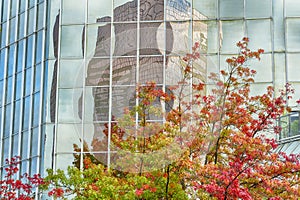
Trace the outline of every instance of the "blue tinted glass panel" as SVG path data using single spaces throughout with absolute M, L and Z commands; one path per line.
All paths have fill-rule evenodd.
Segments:
M 26 53 L 27 51 L 26 58 L 26 68 L 31 67 L 33 64 L 33 56 L 32 51 L 34 50 L 33 47 L 34 36 L 32 34 L 27 40 L 27 48 Z
M 1 47 L 2 47 L 6 46 L 6 42 L 8 41 L 6 41 L 7 23 L 3 23 L 1 27 Z
M 10 20 L 9 36 L 9 43 L 13 43 L 15 41 L 16 29 L 16 19 L 14 16 L 14 18 Z
M 7 14 L 8 8 L 8 1 L 7 0 L 3 0 L 2 3 L 2 13 L 1 11 L 2 15 L 1 19 L 3 20 L 1 20 L 2 22 L 7 21 L 7 16 L 8 12 Z
M 5 111 L 4 126 L 4 138 L 9 136 L 11 132 L 11 125 L 10 127 L 11 121 L 11 104 L 9 104 L 5 106 Z
M 8 65 L 7 72 L 7 76 L 11 76 L 13 73 L 15 66 L 15 59 L 16 45 L 14 44 L 10 46 L 9 45 Z
M 10 103 L 12 100 L 12 84 L 13 78 L 12 76 L 8 78 L 7 77 L 6 88 L 6 95 L 5 93 L 6 100 L 6 104 Z
M 17 67 L 16 71 L 18 72 L 22 71 L 25 59 L 24 56 L 24 48 L 25 40 L 21 40 L 18 44 L 17 60 Z
M 2 159 L 6 159 L 7 158 L 9 154 L 10 142 L 10 138 L 7 138 L 3 140 L 3 155 Z
M 13 148 L 12 155 L 15 156 L 19 155 L 19 134 L 17 134 L 12 137 Z
M 22 92 L 22 73 L 18 73 L 15 77 L 15 100 L 17 100 L 21 98 Z
M 21 104 L 20 100 L 19 100 L 15 102 L 14 107 L 14 117 L 13 121 L 14 119 L 13 129 L 13 133 L 17 133 L 19 131 L 20 121 L 20 108 Z
M 24 37 L 25 35 L 25 21 L 26 17 L 25 13 L 23 13 L 19 15 L 19 19 L 18 32 L 18 39 L 20 39 Z
M 38 173 L 38 167 L 37 167 L 39 159 L 37 158 L 39 157 L 35 157 L 31 159 L 30 170 L 30 176 L 34 176 L 33 175 Z M 35 154 L 33 151 L 31 156 L 36 156 L 38 155 L 37 151 Z M 33 145 L 34 148 L 39 146 L 37 145 Z
M 33 7 L 35 4 L 35 0 L 29 0 L 29 8 Z
M 21 156 L 22 154 L 22 159 L 24 159 L 28 158 L 28 147 L 29 135 L 28 131 L 26 131 L 22 133 L 22 140 L 21 145 L 22 143 L 22 147 L 21 150 L 22 148 Z M 25 173 L 27 170 L 26 168 Z
M 2 100 L 3 96 L 3 80 L 0 80 L 0 107 L 2 106 L 3 98 Z M 1 125 L 1 120 L 0 123 Z M 1 112 L 0 111 L 0 113 L 1 113 Z
M 40 91 L 41 83 L 41 64 L 39 64 L 34 68 L 35 70 L 34 74 L 35 73 L 34 88 L 34 92 Z
M 44 7 L 45 3 L 42 3 L 38 5 L 38 9 L 37 20 L 37 30 L 41 29 L 43 27 L 44 23 Z
M 23 117 L 22 123 L 23 125 L 22 130 L 27 130 L 29 126 L 29 120 L 30 114 L 29 116 L 30 110 L 30 97 L 26 97 L 25 99 L 24 97 L 23 106 L 23 113 L 22 117 Z
M 38 149 L 39 137 L 39 128 L 34 128 L 32 132 L 31 143 L 31 156 L 37 156 L 39 153 Z
M 35 9 L 33 8 L 29 10 L 28 18 L 27 25 L 28 23 L 27 29 L 27 33 L 30 34 L 34 32 L 35 30 Z
M 33 127 L 38 126 L 39 122 L 40 112 L 40 94 L 39 92 L 35 94 L 34 97 L 32 114 L 33 116 L 32 115 L 33 119 L 33 125 L 32 125 Z
M 0 52 L 0 79 L 1 81 L 4 77 L 4 71 L 5 63 L 6 49 L 2 49 Z
M 36 51 L 35 56 L 36 56 L 35 59 L 36 63 L 40 63 L 42 60 L 43 51 L 42 46 L 43 48 L 43 31 L 39 31 L 37 34 L 36 46 L 35 53 Z
M 26 96 L 30 94 L 31 92 L 31 80 L 32 76 L 31 74 L 32 68 L 28 68 L 27 70 L 26 68 L 25 75 L 25 88 L 24 92 L 25 92 L 24 96 Z
M 10 17 L 12 17 L 16 16 L 17 6 L 17 1 L 19 0 L 11 0 L 11 3 L 10 8 L 11 6 L 10 13 Z
M 20 8 L 20 13 L 24 12 L 26 9 L 26 1 L 24 0 L 20 0 L 20 6 L 19 4 Z

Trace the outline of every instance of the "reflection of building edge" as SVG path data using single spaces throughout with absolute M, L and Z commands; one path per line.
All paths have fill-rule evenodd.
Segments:
M 165 22 L 166 31 L 162 35 L 166 35 L 165 41 L 166 45 L 163 50 L 159 48 L 164 44 L 159 44 L 158 37 L 158 31 L 161 31 L 163 22 L 147 22 L 153 20 L 164 20 L 164 0 L 141 0 L 140 5 L 140 27 L 137 31 L 137 23 L 117 23 L 123 21 L 136 21 L 137 17 L 137 0 L 134 0 L 118 7 L 114 9 L 114 25 L 115 45 L 112 71 L 112 85 L 117 87 L 113 87 L 112 96 L 113 96 L 112 115 L 118 117 L 123 113 L 124 107 L 134 106 L 135 102 L 134 98 L 135 92 L 136 79 L 138 78 L 139 83 L 145 83 L 149 81 L 153 81 L 161 85 L 164 81 L 164 63 L 167 69 L 165 76 L 168 80 L 165 85 L 176 84 L 180 77 L 181 70 L 178 68 L 180 64 L 180 58 L 177 56 L 168 56 L 164 57 L 162 53 L 168 55 L 174 50 L 173 43 L 182 41 L 174 41 L 174 32 L 178 27 L 181 31 L 181 23 L 173 24 L 170 22 Z M 86 86 L 93 86 L 92 93 L 94 100 L 94 108 L 93 121 L 107 122 L 109 118 L 109 104 L 110 66 L 111 20 L 110 16 L 97 19 L 97 22 L 104 22 L 107 24 L 98 27 L 97 39 L 94 56 L 88 63 L 87 72 L 85 83 Z M 56 106 L 58 42 L 59 15 L 57 15 L 53 31 L 54 54 L 56 59 L 54 68 L 51 92 L 51 109 L 51 122 L 55 122 L 55 112 Z M 166 10 L 169 20 L 185 18 L 189 20 L 191 11 L 190 4 L 182 0 L 176 1 L 169 1 Z M 195 77 L 205 82 L 205 71 L 206 62 L 203 56 L 201 62 L 194 64 Z M 200 33 L 193 33 L 194 41 L 202 39 L 201 45 L 206 47 L 207 26 L 203 23 L 200 28 L 194 29 Z M 105 144 L 97 145 L 98 142 L 94 140 L 92 146 L 94 151 L 107 151 Z M 95 135 L 102 135 L 102 126 L 98 125 L 94 125 L 94 139 L 98 140 L 101 139 Z M 138 30 L 140 39 L 139 55 L 137 55 L 136 37 Z M 189 40 L 188 35 L 189 29 L 184 32 L 180 32 L 182 39 Z M 83 98 L 79 98 L 79 117 L 83 115 L 81 107 Z M 139 77 L 136 77 L 137 64 L 137 60 L 136 56 L 139 56 L 138 62 L 139 68 Z M 82 42 L 85 43 L 84 32 Z M 169 61 L 172 57 L 172 62 Z M 130 85 L 134 87 L 127 87 Z M 106 160 L 104 157 L 102 161 Z M 198 16 L 202 14 L 198 13 Z

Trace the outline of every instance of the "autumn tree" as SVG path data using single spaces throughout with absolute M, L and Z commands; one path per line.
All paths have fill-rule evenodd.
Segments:
M 279 96 L 275 96 L 274 90 L 270 85 L 263 95 L 251 95 L 251 86 L 254 82 L 256 71 L 249 68 L 246 63 L 251 59 L 259 59 L 264 50 L 251 51 L 248 47 L 249 38 L 245 38 L 236 44 L 239 50 L 237 55 L 226 60 L 228 66 L 218 74 L 212 73 L 208 82 L 193 81 L 196 73 L 192 65 L 201 55 L 197 52 L 200 44 L 196 43 L 191 54 L 187 54 L 182 60 L 182 78 L 178 84 L 168 88 L 172 92 L 166 92 L 166 88 L 159 87 L 153 82 L 138 86 L 136 91 L 137 105 L 130 110 L 126 109 L 123 117 L 106 126 L 104 133 L 107 137 L 110 129 L 113 148 L 118 150 L 110 167 L 101 164 L 93 154 L 88 154 L 84 157 L 82 170 L 78 165 L 79 157 L 75 158 L 78 167 L 70 166 L 67 172 L 48 170 L 48 175 L 45 179 L 47 183 L 46 188 L 51 187 L 50 195 L 62 196 L 71 195 L 76 199 L 92 198 L 97 199 L 215 199 L 223 200 L 232 199 L 295 199 L 300 197 L 299 183 L 300 179 L 300 155 L 288 155 L 283 152 L 276 152 L 277 144 L 275 139 L 280 130 L 275 123 L 276 119 L 286 112 L 290 111 L 286 103 L 294 91 L 289 83 L 280 92 Z M 170 109 L 165 109 L 168 104 Z M 60 191 L 59 195 L 54 191 Z M 192 90 L 187 89 L 192 86 Z

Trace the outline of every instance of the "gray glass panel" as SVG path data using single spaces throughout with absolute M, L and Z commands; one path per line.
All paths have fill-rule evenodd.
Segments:
M 140 36 L 140 41 L 139 54 L 142 55 L 160 55 L 164 52 L 165 46 L 164 41 L 165 43 L 165 35 L 164 28 L 162 23 L 140 23 L 140 30 L 139 28 Z M 177 35 L 180 31 L 181 33 L 180 35 L 185 35 L 181 31 L 185 28 L 185 30 L 187 29 L 188 31 L 189 23 L 179 23 L 183 26 L 178 26 L 178 29 L 182 28 L 181 30 L 177 30 Z M 188 42 L 185 41 L 181 41 L 182 46 Z M 169 35 L 170 38 L 173 35 Z M 136 42 L 135 40 L 132 42 Z
M 272 59 L 272 55 L 270 54 L 263 54 L 260 61 L 256 60 L 251 60 L 246 64 L 249 64 L 250 68 L 256 70 L 257 72 L 256 76 L 254 78 L 256 82 L 272 82 L 273 78 L 273 73 Z
M 31 140 L 31 156 L 35 156 L 39 155 L 39 148 L 38 150 L 39 144 L 38 146 L 39 142 L 39 129 L 40 129 L 38 126 L 36 129 L 35 127 L 32 131 Z
M 88 120 L 93 119 L 93 121 L 108 121 L 109 111 L 109 102 L 108 104 L 109 96 L 109 88 L 107 87 L 93 87 L 95 88 L 90 88 L 86 89 L 86 98 L 84 103 L 85 107 L 85 118 Z
M 39 31 L 37 34 L 36 44 L 35 53 L 35 63 L 40 63 L 42 60 L 43 52 L 44 50 L 42 49 L 43 45 L 43 31 Z
M 270 17 L 272 13 L 271 14 L 272 4 L 271 0 L 246 0 L 246 9 L 245 14 L 247 18 L 253 18 L 266 17 Z
M 300 34 L 299 36 L 300 28 L 300 18 L 296 18 L 298 19 L 287 19 L 286 21 L 287 25 L 287 31 L 286 35 L 287 39 L 287 50 L 290 51 L 300 51 L 300 44 L 299 46 L 300 40 Z
M 37 16 L 37 30 L 41 30 L 39 29 L 43 28 L 44 22 L 45 21 L 44 16 L 45 13 L 44 12 L 45 3 L 42 3 L 38 5 Z
M 108 147 L 108 139 L 104 132 L 107 128 L 107 126 L 105 126 L 105 123 L 90 123 L 84 125 L 84 141 L 86 141 L 89 146 L 90 150 L 90 151 L 97 152 L 107 151 Z
M 135 85 L 136 81 L 136 58 L 130 57 L 126 58 L 117 58 L 113 60 L 113 73 L 112 84 L 115 85 Z M 108 77 L 107 71 L 106 70 L 106 74 L 104 74 L 102 75 Z M 101 82 L 100 86 L 105 84 L 103 84 Z M 147 63 L 150 64 L 152 63 Z
M 16 101 L 15 100 L 14 109 L 14 116 L 12 117 L 14 117 L 13 121 L 14 119 L 13 129 L 13 133 L 17 133 L 19 132 L 20 122 L 20 116 L 21 108 L 21 104 L 20 100 Z
M 58 86 L 61 88 L 73 88 L 82 87 L 83 85 L 83 75 L 84 61 L 82 60 L 61 60 L 60 64 L 59 75 L 59 81 Z
M 119 56 L 136 55 L 137 43 L 137 24 L 133 23 L 122 23 L 118 24 L 114 24 L 115 38 L 115 44 L 114 55 Z
M 28 158 L 28 154 L 30 149 L 28 145 L 29 139 L 29 135 L 28 131 L 24 131 L 23 133 L 22 131 L 22 135 L 21 146 L 22 144 L 21 151 L 21 155 L 23 159 L 24 159 Z M 26 171 L 28 170 L 26 169 L 25 169 Z
M 83 33 L 83 26 L 79 25 L 75 25 L 73 26 L 62 26 L 61 33 L 61 57 L 64 58 L 82 58 L 83 56 L 83 44 L 84 44 L 82 39 Z
M 13 78 L 12 76 L 8 78 L 7 77 L 6 87 L 6 91 L 5 95 L 6 99 L 6 104 L 10 103 L 11 101 L 12 103 L 12 91 L 13 87 L 12 89 L 13 82 Z
M 56 152 L 74 152 L 73 148 L 73 144 L 76 144 L 80 146 L 82 139 L 82 125 L 80 124 L 58 124 L 57 131 L 57 147 Z
M 250 49 L 255 50 L 256 50 L 260 48 L 265 50 L 266 52 L 271 51 L 272 47 L 272 40 L 271 25 L 271 21 L 269 20 L 248 20 L 247 22 L 247 26 L 248 36 L 250 40 L 249 47 Z
M 81 97 L 82 93 L 82 89 L 59 89 L 58 114 L 58 121 L 61 122 L 80 122 L 81 120 L 80 116 L 82 116 L 78 114 L 82 113 L 82 101 Z
M 287 68 L 288 78 L 288 82 L 295 81 L 300 81 L 299 73 L 298 73 L 300 70 L 300 64 L 299 66 L 300 60 L 300 54 L 298 53 L 296 54 L 287 54 Z
M 140 57 L 139 64 L 139 83 L 144 84 L 147 82 L 153 81 L 158 84 L 162 84 L 163 82 L 163 74 L 164 68 L 163 57 L 161 56 L 157 57 Z
M 220 0 L 220 4 L 219 2 L 220 8 L 220 17 L 223 18 L 242 18 L 244 14 L 244 0 Z
M 115 0 L 114 3 L 114 21 L 120 22 L 123 21 L 136 21 L 137 19 L 137 0 Z
M 19 155 L 19 134 L 17 134 L 12 137 L 13 148 L 12 152 L 12 156 L 16 156 Z
M 76 2 L 73 1 L 75 0 L 62 0 L 62 24 L 84 24 L 85 20 L 85 10 L 86 0 L 76 0 Z M 102 5 L 104 5 L 103 4 L 98 1 L 99 4 Z M 73 14 L 76 13 L 75 15 Z
M 222 32 L 221 47 L 221 52 L 224 53 L 237 53 L 238 51 L 237 46 L 236 48 L 236 43 L 244 37 L 244 32 L 243 21 L 238 20 L 236 21 L 223 21 L 221 22 Z
M 12 106 L 13 105 L 9 104 L 4 107 L 5 111 L 4 118 L 4 133 L 3 137 L 5 138 L 9 136 L 11 133 L 11 112 Z
M 203 14 L 205 17 L 210 18 L 216 18 L 217 16 L 217 0 L 193 0 L 193 6 L 195 10 Z
M 114 87 L 112 93 L 112 114 L 113 120 L 117 120 L 121 118 L 124 114 L 124 108 L 133 108 L 136 104 L 136 91 L 134 86 L 132 87 L 128 87 L 124 86 L 122 87 Z
M 278 91 L 279 94 L 279 89 L 283 87 L 286 83 L 287 82 L 286 77 L 286 73 L 285 54 L 283 53 L 275 53 L 274 58 L 274 62 L 275 66 L 274 67 L 275 71 L 274 75 L 275 91 Z
M 99 0 L 89 0 L 88 3 L 88 21 L 89 23 L 93 23 L 103 21 L 108 21 L 112 20 L 110 18 L 112 15 L 112 5 L 113 1 L 109 0 L 101 0 L 101 3 L 99 3 Z
M 300 1 L 296 0 L 285 0 L 286 14 L 286 16 L 300 16 Z
M 34 71 L 34 92 L 36 92 L 41 90 L 41 80 L 42 76 L 41 71 L 41 64 L 39 64 L 35 66 Z
M 88 86 L 107 86 L 109 85 L 110 75 L 109 77 L 110 69 L 110 59 L 92 58 L 89 62 L 86 76 L 85 85 Z
M 164 18 L 164 0 L 140 0 L 140 20 L 143 21 L 163 20 Z M 184 15 L 180 16 L 180 12 L 182 13 L 179 9 L 180 9 L 184 8 L 185 4 L 181 6 L 181 4 L 177 4 L 177 2 L 173 0 L 168 0 L 169 7 L 172 13 L 172 15 L 176 15 L 176 13 L 179 19 Z M 133 5 L 133 3 L 131 3 L 132 6 L 130 10 L 128 8 L 125 10 L 131 14 L 131 11 L 134 11 L 136 10 L 136 5 Z M 186 13 L 183 13 L 189 16 L 188 12 L 188 8 L 186 8 Z M 134 18 L 134 16 L 133 12 L 132 13 L 132 18 Z M 183 2 L 187 2 L 186 1 L 182 1 L 182 4 L 184 3 Z M 116 12 L 115 10 L 115 14 L 116 16 Z

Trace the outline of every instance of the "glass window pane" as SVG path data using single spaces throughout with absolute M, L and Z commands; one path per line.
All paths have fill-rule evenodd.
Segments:
M 3 1 L 2 2 L 2 10 L 0 9 L 2 14 L 1 21 L 2 22 L 8 21 L 7 20 L 8 15 L 7 17 L 7 15 L 9 10 L 8 7 L 8 2 L 10 1 L 5 0 Z
M 243 12 L 244 10 L 244 1 L 242 0 L 220 0 L 220 17 L 223 18 L 242 18 L 244 14 Z
M 100 24 L 88 25 L 87 34 L 87 57 L 100 57 L 104 56 L 108 57 L 110 55 L 111 41 L 111 25 L 109 24 L 102 23 Z
M 32 130 L 31 141 L 31 154 L 32 158 L 34 156 L 38 156 L 39 154 L 39 148 L 38 150 L 40 138 L 39 135 L 39 128 L 35 128 Z
M 85 20 L 85 10 L 86 0 L 76 0 L 76 3 L 74 3 L 74 0 L 63 0 L 62 3 L 62 24 L 84 24 Z M 101 1 L 101 4 L 98 0 L 98 4 L 104 5 Z M 75 15 L 73 14 L 76 13 Z
M 34 92 L 40 91 L 41 87 L 41 76 L 42 78 L 41 69 L 41 64 L 39 64 L 35 66 L 34 71 L 34 75 L 35 73 L 34 78 Z
M 80 122 L 81 120 L 80 115 L 81 117 L 82 107 L 81 103 L 82 101 L 82 89 L 59 89 L 59 94 L 58 117 L 58 121 L 61 122 Z
M 6 104 L 10 103 L 11 101 L 12 103 L 12 93 L 13 87 L 12 89 L 13 82 L 13 78 L 12 76 L 6 79 L 7 80 L 6 85 L 6 91 L 5 95 L 6 99 Z
M 19 132 L 20 122 L 20 114 L 21 104 L 20 100 L 19 100 L 15 102 L 14 107 L 14 122 L 13 127 L 14 125 L 13 132 L 14 133 L 15 133 Z
M 115 0 L 114 3 L 114 21 L 119 21 L 117 22 L 124 21 L 136 21 L 137 19 L 137 1 L 127 0 Z
M 0 31 L 1 35 L 1 48 L 6 46 L 7 40 L 6 41 L 7 31 L 7 22 L 6 22 L 2 24 L 1 27 L 1 33 Z
M 22 73 L 18 73 L 15 77 L 15 100 L 17 100 L 21 98 L 22 92 L 22 84 L 23 86 L 22 81 Z
M 24 98 L 23 103 L 23 112 L 22 119 L 23 117 L 22 123 L 23 125 L 22 130 L 27 130 L 29 126 L 30 110 L 30 104 L 31 100 L 29 95 L 28 97 Z
M 82 60 L 61 60 L 60 65 L 59 80 L 59 84 L 58 84 L 60 88 L 71 88 L 82 87 L 83 85 L 83 75 L 84 61 Z M 68 76 L 65 75 L 68 74 Z
M 287 80 L 288 82 L 295 81 L 299 81 L 299 76 L 300 64 L 299 66 L 300 60 L 300 54 L 298 53 L 294 54 L 287 54 L 287 64 L 288 80 Z
M 107 151 L 108 148 L 107 143 L 107 138 L 105 134 L 103 132 L 106 128 L 107 130 L 107 125 L 105 128 L 105 123 L 91 123 L 87 124 L 84 124 L 84 141 L 86 141 L 89 146 L 89 149 L 94 152 Z
M 143 21 L 163 20 L 164 18 L 164 1 L 160 0 L 156 1 L 140 1 L 140 20 Z M 190 14 L 190 4 L 187 4 L 187 1 L 181 1 L 181 3 L 174 4 L 174 0 L 168 0 L 167 4 L 168 4 L 169 11 L 173 13 L 173 17 L 175 12 L 177 14 L 176 18 L 179 19 L 184 19 L 189 18 Z M 137 9 L 137 5 L 133 5 L 135 4 L 133 2 L 129 2 L 126 7 L 125 5 L 119 7 L 122 11 L 132 15 L 127 15 L 127 17 L 131 18 L 131 20 L 135 18 L 135 12 Z M 113 16 L 116 16 L 117 11 L 115 8 L 115 15 Z M 133 6 L 128 7 L 128 4 L 130 4 Z M 118 14 L 119 17 L 122 14 Z M 181 12 L 180 14 L 178 13 Z
M 43 31 L 39 31 L 37 34 L 36 44 L 35 53 L 35 63 L 40 63 L 42 61 L 43 51 L 42 46 L 43 48 L 43 33 L 44 33 Z
M 287 34 L 286 32 L 287 38 L 287 50 L 290 51 L 300 51 L 300 44 L 299 46 L 300 40 L 299 34 L 300 30 L 300 18 L 296 19 L 288 19 L 286 20 L 287 26 Z
M 137 24 L 135 23 L 122 23 L 118 24 L 114 24 L 115 36 L 115 46 L 114 55 L 119 56 L 136 55 L 137 43 Z
M 300 1 L 294 0 L 285 0 L 286 14 L 286 16 L 300 16 Z
M 100 4 L 99 1 L 100 0 L 89 0 L 88 3 L 88 21 L 89 23 L 93 23 L 103 21 L 111 21 L 110 17 L 112 16 L 112 2 L 114 1 L 108 0 L 102 0 Z
M 33 7 L 35 4 L 35 0 L 29 0 L 29 8 Z
M 7 50 L 6 52 L 7 49 L 2 49 L 0 52 L 0 80 L 4 79 L 4 71 L 6 64 L 6 54 Z
M 89 61 L 86 77 L 86 80 L 85 85 L 88 86 L 108 86 L 109 84 L 109 75 L 110 65 L 110 61 L 109 59 L 93 58 Z
M 72 26 L 62 26 L 61 33 L 61 57 L 64 58 L 82 58 L 83 56 L 83 43 L 82 38 L 83 30 L 83 26 L 79 25 L 76 25 Z
M 15 17 L 10 20 L 9 35 L 9 43 L 13 43 L 15 41 L 16 35 L 16 17 Z
M 253 59 L 253 60 L 248 61 L 248 63 L 251 69 L 253 69 L 257 71 L 257 73 L 254 78 L 255 80 L 255 82 L 272 82 L 273 78 L 272 58 L 272 55 L 270 54 L 263 54 L 261 55 L 261 59 L 260 61 L 256 60 Z
M 10 138 L 7 138 L 1 141 L 3 145 L 3 149 L 2 156 L 3 154 L 2 159 L 4 160 L 8 158 L 10 147 Z
M 57 147 L 56 152 L 66 152 L 64 153 L 70 152 L 68 153 L 74 152 L 73 144 L 77 144 L 80 148 L 80 144 L 82 140 L 82 125 L 80 124 L 58 124 L 57 131 Z M 68 133 L 70 134 L 65 134 Z
M 271 11 L 272 5 L 271 0 L 262 0 L 264 1 L 258 0 L 246 0 L 246 13 L 245 13 L 247 18 L 253 18 L 266 17 L 270 17 L 271 15 Z
M 222 21 L 221 23 L 222 31 L 222 35 L 223 37 L 221 41 L 222 42 L 221 47 L 222 54 L 223 53 L 237 53 L 238 50 L 236 46 L 236 43 L 244 37 L 244 34 L 243 21 L 239 20 L 237 21 Z
M 19 134 L 17 134 L 13 136 L 12 139 L 13 145 L 13 149 L 12 156 L 16 156 L 19 155 Z
M 32 68 L 28 68 L 27 70 L 26 68 L 25 75 L 25 83 L 24 88 L 25 86 L 24 95 L 25 96 L 26 96 L 30 94 L 31 92 L 31 86 L 32 80 L 31 82 L 32 76 Z
M 165 42 L 164 35 L 165 37 L 164 27 L 162 23 L 152 23 L 148 22 L 150 23 L 140 23 L 140 41 L 139 54 L 142 55 L 160 55 L 164 52 L 165 46 Z M 189 38 L 187 33 L 189 32 L 189 23 L 173 23 L 172 25 L 174 32 L 174 37 L 179 36 L 181 40 L 181 45 L 176 45 L 178 46 L 174 47 L 177 43 L 174 44 L 173 49 L 174 52 L 179 52 L 183 50 L 186 54 L 186 48 L 185 48 L 188 44 L 187 38 L 188 39 Z M 136 50 L 128 48 L 126 49 L 128 52 L 135 52 Z M 135 43 L 136 42 L 135 37 L 133 37 L 134 41 L 128 41 L 128 47 L 131 42 Z M 179 38 L 175 38 L 174 40 L 178 39 L 180 39 Z M 180 32 L 182 34 L 177 34 Z M 133 33 L 136 34 L 136 32 Z M 178 47 L 180 46 L 181 48 Z M 131 53 L 129 54 L 132 55 Z
M 153 81 L 158 84 L 162 84 L 163 82 L 163 70 L 164 68 L 163 57 L 161 56 L 157 57 L 140 57 L 139 64 L 139 83 L 144 84 L 147 82 L 152 81 Z
M 33 98 L 33 102 L 32 109 L 33 107 L 32 114 L 32 126 L 34 127 L 39 125 L 40 111 L 41 102 L 40 101 L 40 93 L 38 92 L 39 93 L 35 93 Z
M 38 5 L 38 9 L 37 13 L 38 11 L 37 18 L 38 16 L 37 21 L 37 30 L 40 30 L 44 25 L 44 20 L 45 22 L 44 15 L 45 14 L 44 11 L 45 3 L 42 3 Z
M 114 59 L 113 64 L 113 85 L 135 85 L 136 81 L 136 67 L 137 63 L 136 62 L 136 58 L 132 57 L 129 57 L 125 58 L 118 58 Z M 144 62 L 139 64 L 153 64 L 152 61 L 154 60 L 147 60 L 147 62 L 144 58 Z M 107 70 L 105 74 L 102 75 L 107 77 Z M 99 83 L 100 87 L 101 86 L 105 84 Z M 157 59 L 158 61 L 160 60 L 158 59 Z
M 9 104 L 4 107 L 5 111 L 4 117 L 5 115 L 4 122 L 4 138 L 9 136 L 11 133 L 11 111 L 12 107 L 11 104 Z
M 114 119 L 114 120 L 118 120 L 120 118 L 124 115 L 124 108 L 131 108 L 136 105 L 136 100 L 135 95 L 136 97 L 136 91 L 134 86 L 130 87 L 126 86 L 114 87 L 112 93 L 112 115 Z M 101 103 L 104 103 L 104 99 L 103 102 Z M 108 98 L 107 101 L 108 103 Z M 98 101 L 100 104 L 99 100 Z
M 190 49 L 192 36 L 191 33 L 191 24 L 188 22 L 170 22 L 171 24 L 172 30 L 169 30 L 170 32 L 172 31 L 172 37 L 168 36 L 167 35 L 167 40 L 169 44 L 172 48 L 171 54 L 180 55 L 185 55 Z M 159 42 L 162 44 L 157 44 L 163 48 L 159 50 L 163 53 L 164 45 L 164 37 L 161 37 L 161 41 Z M 155 34 L 159 34 L 163 36 L 164 36 L 164 29 L 162 26 L 157 32 L 159 33 L 152 33 Z M 151 39 L 155 41 L 156 41 L 156 36 L 149 38 L 150 40 L 148 43 L 151 43 Z M 147 27 L 144 31 L 146 32 L 145 37 L 147 34 Z M 166 48 L 170 49 L 170 47 Z M 143 40 L 142 37 L 141 40 Z M 153 32 L 155 31 L 154 29 Z
M 9 48 L 8 64 L 7 69 L 7 76 L 11 76 L 13 74 L 15 66 L 16 50 L 16 44 L 12 44 L 14 45 L 10 45 Z
M 24 52 L 25 40 L 20 40 L 22 41 L 19 41 L 18 45 L 17 60 L 17 67 L 16 71 L 19 72 L 21 72 L 24 66 L 25 62 Z
M 215 0 L 193 0 L 194 11 L 194 15 L 195 15 L 195 10 L 197 11 L 203 14 L 205 16 L 203 17 L 212 18 L 216 18 L 217 16 L 217 1 Z
M 27 49 L 26 53 L 27 51 L 26 60 L 26 68 L 33 66 L 33 52 L 34 48 L 33 47 L 34 39 L 34 35 L 31 35 L 27 40 Z
M 0 80 L 0 107 L 2 106 L 3 98 L 2 100 L 3 96 L 3 80 Z M 0 122 L 1 124 L 1 120 Z M 0 111 L 0 113 L 1 113 L 1 112 Z
M 29 139 L 29 135 L 28 131 L 24 131 L 22 134 L 22 140 L 21 144 L 22 146 L 21 151 L 22 159 L 24 159 L 28 158 L 29 155 L 28 155 L 30 148 L 27 147 L 29 147 L 28 145 Z
M 19 12 L 21 13 L 25 11 L 26 9 L 26 5 L 27 1 L 24 0 L 20 0 L 19 2 L 20 6 L 19 4 L 20 7 L 20 11 Z
M 28 23 L 27 29 L 27 33 L 28 35 L 34 32 L 36 29 L 35 30 L 36 25 L 35 10 L 35 8 L 31 8 L 28 12 L 28 19 L 27 23 Z
M 266 52 L 271 51 L 272 47 L 271 38 L 272 40 L 271 25 L 271 21 L 269 20 L 248 20 L 247 23 L 248 36 L 250 39 L 249 48 L 255 50 L 260 48 L 265 50 Z
M 20 39 L 24 37 L 25 35 L 25 21 L 26 17 L 25 12 L 19 15 L 18 35 L 18 39 Z
M 10 16 L 11 18 L 15 16 L 16 16 L 17 6 L 17 1 L 19 0 L 11 0 L 11 6 L 10 4 L 11 7 L 10 12 Z

